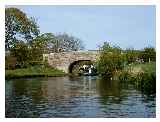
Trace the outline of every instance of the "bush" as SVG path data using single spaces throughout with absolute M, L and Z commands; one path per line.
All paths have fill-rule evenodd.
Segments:
M 133 84 L 144 93 L 150 95 L 148 94 L 152 94 L 156 92 L 156 69 L 155 62 L 150 63 L 142 64 L 138 65 L 138 67 L 142 67 L 142 69 L 143 71 L 136 74 L 133 74 L 131 71 L 123 70 L 122 71 L 119 75 L 119 80 L 122 82 L 128 82 Z M 137 65 L 134 65 L 134 67 L 137 67 Z
M 17 60 L 15 57 L 8 55 L 6 56 L 5 57 L 5 69 L 15 69 Z
M 14 46 L 10 51 L 10 56 L 16 57 L 17 61 L 16 64 L 18 68 L 23 68 L 27 66 L 28 64 L 29 59 L 30 61 L 29 55 L 30 57 L 30 51 L 29 53 L 28 46 L 23 42 L 17 42 Z
M 104 44 L 101 49 L 100 52 L 100 57 L 97 63 L 97 68 L 98 74 L 99 74 L 103 77 L 109 78 L 113 77 L 113 76 L 118 70 L 122 69 L 124 65 L 123 66 L 124 58 L 122 52 L 122 50 L 118 47 L 115 46 L 111 47 L 108 43 L 104 43 Z

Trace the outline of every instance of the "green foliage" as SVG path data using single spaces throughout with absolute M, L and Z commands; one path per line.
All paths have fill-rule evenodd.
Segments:
M 157 61 L 156 60 L 156 53 L 155 48 L 151 47 L 147 47 L 142 50 L 135 50 L 130 48 L 124 51 L 126 55 L 126 62 L 129 64 L 138 62 L 137 59 L 141 62 L 138 63 L 143 62 Z
M 5 58 L 5 69 L 15 69 L 17 61 L 17 59 L 16 58 L 12 56 L 6 55 Z
M 137 68 L 134 67 L 141 67 L 142 69 L 142 71 L 135 74 L 136 73 L 132 73 L 135 71 L 124 70 L 123 69 L 119 76 L 119 80 L 122 82 L 128 82 L 132 83 L 136 85 L 138 89 L 140 89 L 143 93 L 148 94 L 148 95 L 156 92 L 156 67 L 155 62 L 151 62 L 151 63 L 140 64 L 136 65 L 133 65 L 131 66 L 135 68 L 132 68 L 133 70 Z
M 28 49 L 28 46 L 23 42 L 17 42 L 14 46 L 14 47 L 10 49 L 10 52 L 11 58 L 12 56 L 16 58 L 17 62 L 17 66 L 18 65 L 21 67 L 26 67 L 28 64 L 29 59 L 30 61 L 30 53 Z
M 140 89 L 143 93 L 148 94 L 150 94 L 155 93 L 156 87 L 156 66 L 155 62 L 145 63 L 137 63 L 137 58 L 142 59 L 146 62 L 151 61 L 155 61 L 156 57 L 155 59 L 156 54 L 154 48 L 144 48 L 144 50 L 140 51 L 139 51 L 132 49 L 128 49 L 124 51 L 122 51 L 119 47 L 113 46 L 113 47 L 108 44 L 110 43 L 104 43 L 104 45 L 100 48 L 101 50 L 99 59 L 97 63 L 97 69 L 99 74 L 104 78 L 118 77 L 118 79 L 122 82 L 129 82 L 135 84 L 139 90 Z M 126 63 L 131 65 L 125 65 L 125 61 Z
M 130 48 L 126 50 L 125 49 L 126 59 L 127 63 L 129 64 L 135 62 L 138 56 L 137 57 L 137 53 L 134 49 Z
M 43 36 L 45 35 L 41 35 L 32 40 L 32 43 L 30 49 L 29 47 L 30 53 L 30 61 L 34 62 L 37 61 L 42 61 L 43 57 L 43 54 L 46 53 L 47 48 L 47 44 L 48 38 L 46 37 Z
M 5 11 L 5 49 L 8 50 L 13 47 L 14 44 L 19 40 L 26 40 L 29 44 L 31 40 L 39 34 L 38 26 L 37 25 L 34 19 L 35 18 L 28 18 L 26 14 L 19 9 L 17 8 L 6 8 Z
M 29 48 L 27 44 L 23 42 L 17 42 L 14 46 L 14 47 L 10 49 L 10 54 L 6 56 L 6 67 L 7 69 L 11 68 L 12 69 L 17 68 L 21 68 L 28 67 L 30 65 L 35 65 L 40 63 L 38 62 L 42 62 L 42 50 L 39 48 Z
M 35 66 L 30 66 L 32 67 L 23 68 L 12 70 L 6 70 L 5 77 L 9 79 L 9 78 L 13 78 L 28 77 L 37 77 L 44 76 L 42 77 L 47 76 L 45 77 L 54 76 L 64 76 L 65 74 L 63 71 L 55 69 L 56 68 L 52 68 L 42 65 L 39 65 Z
M 55 40 L 56 40 L 54 35 L 51 33 L 46 33 L 39 35 L 39 36 L 32 40 L 32 45 L 30 46 L 34 49 L 38 49 L 39 50 L 41 54 L 46 53 L 48 53 L 51 48 L 53 48 L 53 47 L 55 44 Z
M 77 37 L 69 36 L 69 35 L 65 33 L 63 34 L 55 35 L 51 33 L 46 33 L 39 35 L 37 38 L 33 39 L 32 44 L 32 48 L 37 48 L 41 50 L 43 52 L 41 53 L 57 52 L 75 51 L 80 50 L 84 48 L 81 40 L 76 38 Z
M 144 62 L 156 61 L 156 53 L 155 48 L 151 47 L 147 47 L 143 49 L 139 56 L 144 60 Z
M 103 47 L 102 45 L 100 52 L 101 50 L 99 61 L 98 59 L 97 66 L 97 70 L 99 74 L 103 77 L 111 78 L 117 71 L 123 68 L 124 64 L 123 65 L 124 61 L 124 54 L 123 56 L 121 48 L 117 47 L 118 46 L 113 46 L 113 47 L 108 44 L 110 43 L 104 43 Z

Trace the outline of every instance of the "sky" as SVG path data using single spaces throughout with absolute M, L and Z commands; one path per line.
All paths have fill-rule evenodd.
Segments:
M 29 5 L 23 6 L 13 6 L 19 8 L 23 11 L 30 17 L 34 17 L 39 25 L 41 33 L 46 33 L 50 32 L 55 34 L 62 33 L 67 33 L 78 38 L 82 40 L 86 50 L 93 50 L 98 49 L 99 45 L 102 45 L 106 41 L 114 45 L 120 46 L 122 49 L 129 48 L 142 49 L 145 47 L 151 46 L 156 47 L 156 10 L 155 6 L 151 5 L 145 6 L 147 5 L 128 5 L 124 6 L 116 5 L 111 6 L 111 5 L 103 5 L 98 6 L 88 5 L 83 6 L 77 5 L 70 6 L 56 5 L 49 5 L 51 6 L 43 5 L 39 6 Z

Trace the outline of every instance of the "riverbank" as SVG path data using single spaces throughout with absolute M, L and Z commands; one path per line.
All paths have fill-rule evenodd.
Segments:
M 122 82 L 130 82 L 134 84 L 139 88 L 143 90 L 143 92 L 150 94 L 151 93 L 155 93 L 156 91 L 156 62 L 149 62 L 151 63 L 138 64 L 134 64 L 130 65 L 123 69 L 119 75 L 119 80 Z
M 26 78 L 31 77 L 56 77 L 63 76 L 67 75 L 67 74 L 60 70 L 54 68 L 48 67 L 41 65 L 39 66 L 33 66 L 26 68 L 22 68 L 11 70 L 5 70 L 5 77 L 6 79 L 21 78 L 28 77 Z

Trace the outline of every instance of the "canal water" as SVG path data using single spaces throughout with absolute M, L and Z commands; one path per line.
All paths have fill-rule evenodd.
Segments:
M 6 82 L 5 103 L 6 103 L 5 107 L 5 111 L 6 117 L 22 117 L 20 118 L 27 117 L 31 118 L 34 117 L 56 117 L 60 118 L 65 117 L 81 117 L 85 118 L 91 117 L 95 118 L 96 117 L 107 117 L 130 118 L 137 117 L 135 118 L 144 117 L 156 117 L 156 101 L 155 95 L 145 95 L 139 90 L 134 85 L 126 83 L 121 83 L 118 81 L 114 81 L 100 80 L 100 78 L 96 76 L 84 76 L 80 77 L 64 77 L 42 78 L 36 78 L 7 80 Z

